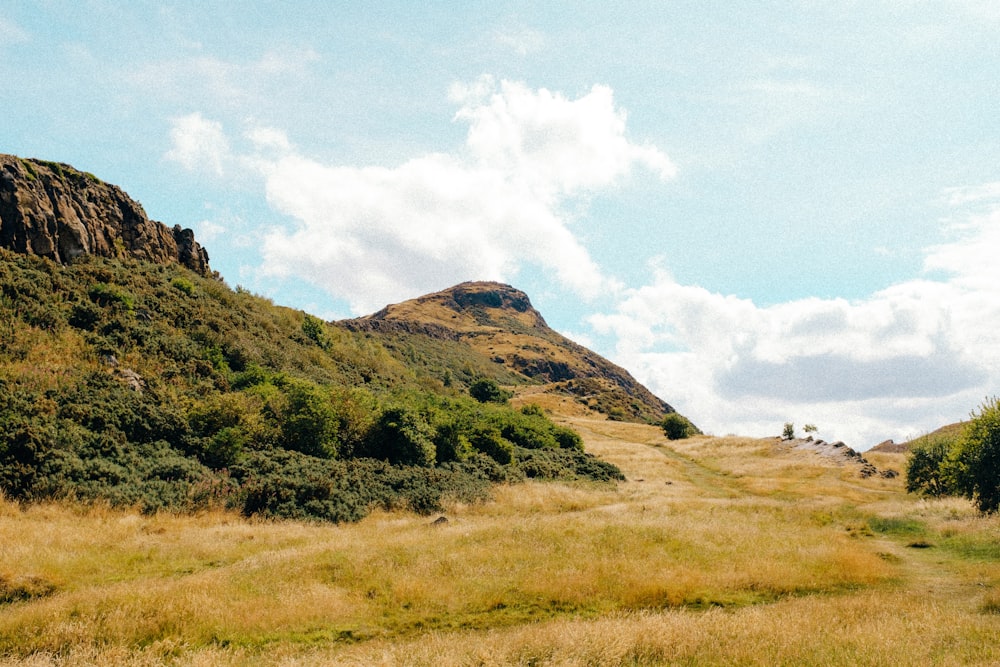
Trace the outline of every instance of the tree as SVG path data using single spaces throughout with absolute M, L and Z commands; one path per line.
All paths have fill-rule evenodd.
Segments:
M 934 496 L 950 495 L 956 492 L 954 481 L 948 473 L 948 461 L 957 442 L 947 437 L 927 437 L 921 442 L 912 447 L 908 458 L 906 474 L 906 488 L 908 492 Z
M 795 433 L 794 424 L 791 422 L 786 422 L 784 425 L 782 435 L 782 439 L 787 440 L 793 440 L 795 437 Z
M 992 513 L 1000 509 L 1000 399 L 995 397 L 983 403 L 978 413 L 973 412 L 971 421 L 967 424 L 963 434 L 950 458 L 943 467 L 946 473 L 954 475 L 957 488 L 961 493 L 972 500 L 982 512 Z

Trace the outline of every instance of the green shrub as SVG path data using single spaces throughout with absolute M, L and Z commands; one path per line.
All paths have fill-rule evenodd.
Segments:
M 329 346 L 329 342 L 326 336 L 323 322 L 320 319 L 306 313 L 301 327 L 302 331 L 308 339 L 312 341 L 322 348 L 326 350 Z
M 188 296 L 194 296 L 195 290 L 194 284 L 186 278 L 182 277 L 178 277 L 171 280 L 171 285 L 180 292 Z
M 517 448 L 516 453 L 518 466 L 528 478 L 573 481 L 591 481 L 606 482 L 621 481 L 626 478 L 616 466 L 576 449 L 556 449 L 536 450 Z
M 481 403 L 494 403 L 505 404 L 513 395 L 513 393 L 504 389 L 492 378 L 480 378 L 473 382 L 469 389 L 469 394 L 476 400 Z
M 582 452 L 584 449 L 583 439 L 578 433 L 570 428 L 556 425 L 553 425 L 552 432 L 560 448 L 577 450 Z
M 388 407 L 377 419 L 369 435 L 364 450 L 364 456 L 387 461 L 393 464 L 431 466 L 435 464 L 436 450 L 434 439 L 435 433 L 424 417 L 411 408 L 400 406 Z
M 486 455 L 501 465 L 509 464 L 513 459 L 514 445 L 503 437 L 498 427 L 483 423 L 479 423 L 472 427 L 467 436 L 470 444 L 473 449 Z
M 337 458 L 337 435 L 338 421 L 327 392 L 321 387 L 303 382 L 293 382 L 287 389 L 287 402 L 284 413 L 281 418 L 282 445 L 286 448 L 321 457 Z
M 90 287 L 88 294 L 92 301 L 102 306 L 119 306 L 128 312 L 132 312 L 135 306 L 134 297 L 124 290 L 116 286 L 103 283 L 96 283 Z
M 696 434 L 697 430 L 693 426 L 690 421 L 676 412 L 672 412 L 665 415 L 660 425 L 666 437 L 671 440 L 684 439 Z

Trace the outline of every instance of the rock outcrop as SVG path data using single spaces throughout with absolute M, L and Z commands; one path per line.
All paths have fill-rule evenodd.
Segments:
M 160 223 L 149 219 L 142 207 L 118 187 L 104 182 L 89 173 L 81 172 L 65 164 L 0 155 L 0 246 L 20 253 L 43 256 L 60 263 L 66 263 L 81 255 L 138 259 L 158 263 L 176 262 L 202 275 L 213 276 L 207 252 L 196 242 L 192 231 L 175 226 L 171 229 Z

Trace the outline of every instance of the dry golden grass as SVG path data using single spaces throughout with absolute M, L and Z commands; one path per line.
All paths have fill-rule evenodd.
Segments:
M 859 478 L 856 467 L 834 464 L 815 453 L 782 449 L 772 440 L 702 437 L 668 443 L 655 427 L 573 417 L 590 450 L 620 466 L 629 480 L 617 486 L 530 484 L 498 488 L 491 503 L 450 506 L 444 526 L 406 513 L 377 513 L 355 526 L 249 522 L 227 514 L 144 516 L 94 507 L 0 504 L 0 589 L 17 590 L 14 599 L 0 606 L 0 664 L 57 665 L 237 664 L 594 665 L 616 664 L 801 665 L 994 664 L 1000 660 L 1000 520 L 978 516 L 964 500 L 925 501 L 903 494 L 902 479 Z

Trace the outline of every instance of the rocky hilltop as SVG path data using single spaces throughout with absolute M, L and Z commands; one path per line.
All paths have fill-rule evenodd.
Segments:
M 131 258 L 158 263 L 176 262 L 204 276 L 212 275 L 207 252 L 195 241 L 193 231 L 176 226 L 171 228 L 148 218 L 142 207 L 118 187 L 104 182 L 89 173 L 81 172 L 65 164 L 0 154 L 0 246 L 19 253 L 43 256 L 65 265 L 80 254 L 116 258 Z
M 384 335 L 423 336 L 467 346 L 513 374 L 547 387 L 551 391 L 575 396 L 580 402 L 613 418 L 657 421 L 675 409 L 649 391 L 624 369 L 551 329 L 525 293 L 508 285 L 494 282 L 467 282 L 448 289 L 387 307 L 371 315 L 337 323 L 353 331 L 379 332 Z

